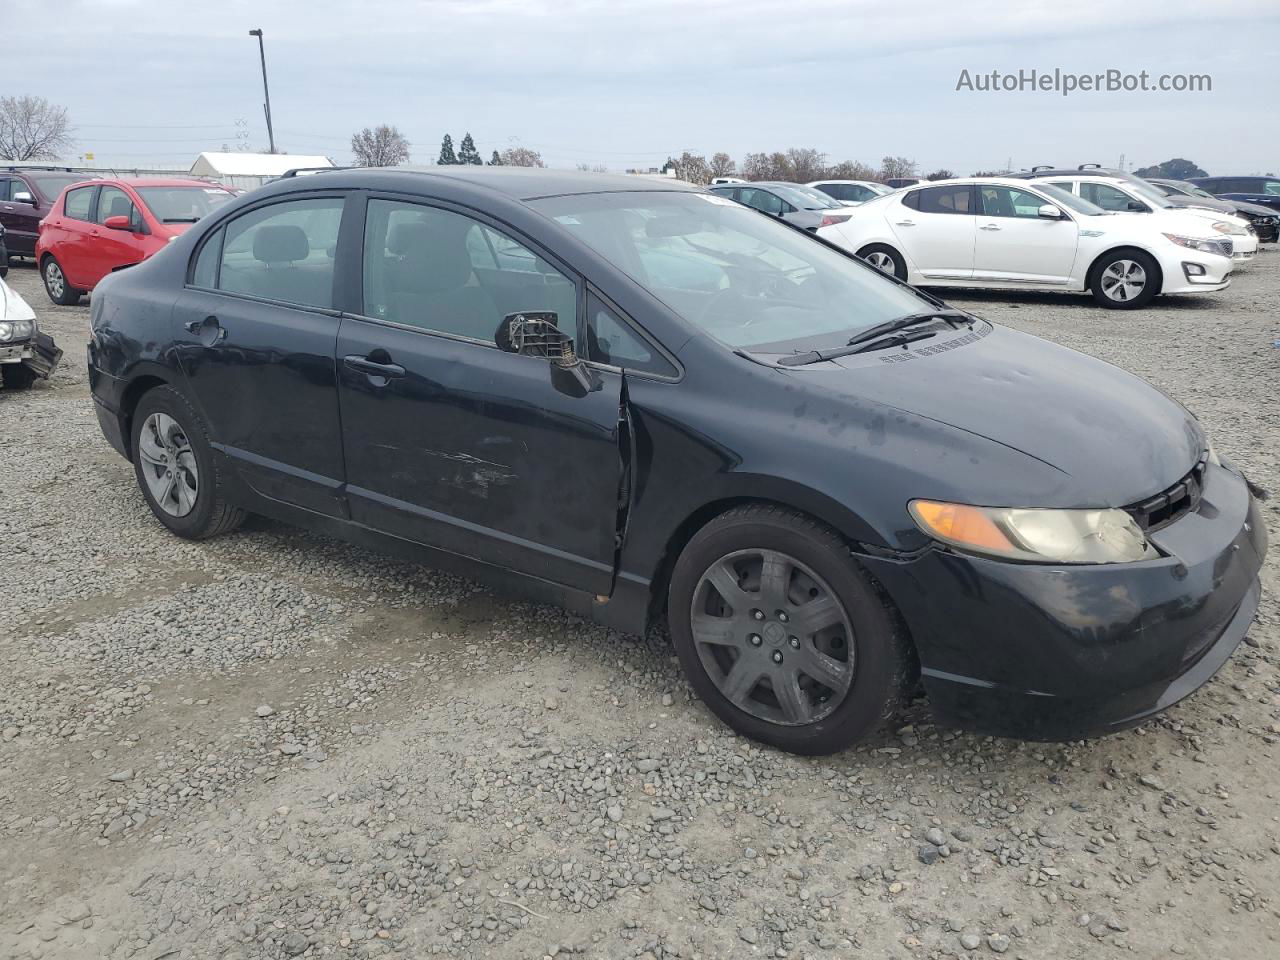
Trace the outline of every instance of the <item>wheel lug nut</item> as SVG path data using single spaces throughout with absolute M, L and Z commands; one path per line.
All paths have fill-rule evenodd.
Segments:
M 772 659 L 775 664 L 781 664 L 783 661 L 783 656 L 781 652 L 775 650 L 772 655 Z
M 758 634 L 751 634 L 748 639 L 752 646 L 760 646 L 762 642 L 762 637 Z
M 777 615 L 779 621 L 784 623 L 788 622 L 788 614 L 784 611 L 779 611 Z
M 758 621 L 764 619 L 764 612 L 758 609 L 754 609 L 752 613 L 753 618 Z
M 800 642 L 798 638 L 792 635 L 789 639 L 789 645 L 794 649 L 799 649 L 800 645 Z

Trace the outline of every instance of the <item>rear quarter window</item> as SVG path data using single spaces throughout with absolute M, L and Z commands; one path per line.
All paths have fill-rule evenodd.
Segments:
M 97 187 L 86 187 L 69 191 L 65 197 L 64 212 L 68 218 L 83 221 L 90 221 L 93 198 Z

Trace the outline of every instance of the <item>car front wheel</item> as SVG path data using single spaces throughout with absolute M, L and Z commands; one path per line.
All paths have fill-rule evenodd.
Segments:
M 48 256 L 42 265 L 42 275 L 47 295 L 55 304 L 67 306 L 77 304 L 81 298 L 82 292 L 69 284 L 59 262 L 54 257 Z
M 132 456 L 139 486 L 155 517 L 175 534 L 190 539 L 203 539 L 232 531 L 243 522 L 245 511 L 226 502 L 223 495 L 204 424 L 181 393 L 171 387 L 160 386 L 144 394 L 132 417 Z
M 1145 253 L 1135 250 L 1123 250 L 1107 254 L 1093 266 L 1090 287 L 1094 298 L 1101 306 L 1111 309 L 1136 309 L 1147 305 L 1160 290 L 1160 270 L 1154 259 Z
M 697 695 L 728 725 L 746 736 L 797 754 L 826 754 L 846 748 L 890 718 L 899 705 L 913 670 L 908 644 L 890 609 L 836 534 L 803 514 L 767 504 L 736 508 L 716 518 L 694 536 L 675 563 L 668 596 L 670 630 L 684 669 Z

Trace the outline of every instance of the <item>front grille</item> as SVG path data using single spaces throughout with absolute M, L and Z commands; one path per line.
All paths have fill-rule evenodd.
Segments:
M 1148 499 L 1125 508 L 1143 530 L 1149 533 L 1167 526 L 1198 507 L 1203 489 L 1204 474 L 1207 463 L 1207 453 L 1201 458 L 1189 473 L 1172 486 Z
M 1216 241 L 1221 249 L 1223 255 L 1229 257 L 1232 255 L 1234 248 L 1233 241 L 1227 237 Z

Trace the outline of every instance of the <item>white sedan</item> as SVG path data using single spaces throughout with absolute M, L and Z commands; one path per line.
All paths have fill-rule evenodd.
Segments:
M 1156 295 L 1217 291 L 1228 286 L 1233 267 L 1231 238 L 1212 231 L 1208 220 L 1186 211 L 1159 211 L 1143 217 L 1109 214 L 1090 202 L 1041 182 L 1009 178 L 973 178 L 926 183 L 871 200 L 852 210 L 849 220 L 820 228 L 817 235 L 858 255 L 877 267 L 915 285 L 981 288 L 1089 291 L 1103 307 L 1126 309 L 1143 307 Z

